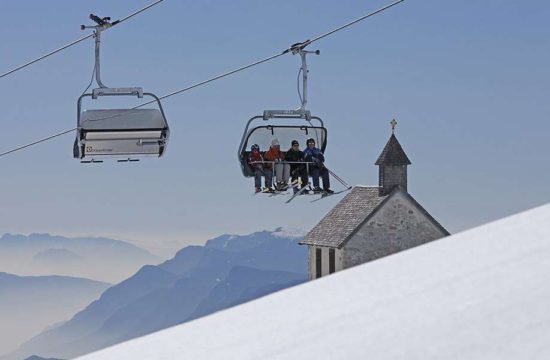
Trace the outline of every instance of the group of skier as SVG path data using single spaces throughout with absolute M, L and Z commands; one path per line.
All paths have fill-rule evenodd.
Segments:
M 292 140 L 290 149 L 285 152 L 281 151 L 278 139 L 273 139 L 269 151 L 268 149 L 263 156 L 257 143 L 251 146 L 251 151 L 248 157 L 248 162 L 255 175 L 255 193 L 262 192 L 261 183 L 261 178 L 264 177 L 265 186 L 263 192 L 271 193 L 277 191 L 288 191 L 290 179 L 294 193 L 306 193 L 307 189 L 309 176 L 312 176 L 313 189 L 313 193 L 317 193 L 332 194 L 333 192 L 330 188 L 329 170 L 324 165 L 325 159 L 320 149 L 315 147 L 315 140 L 311 138 L 306 141 L 307 146 L 305 150 L 301 152 L 298 140 Z M 273 171 L 275 175 L 276 181 L 275 189 L 273 188 Z M 320 186 L 320 178 L 322 179 L 323 189 Z

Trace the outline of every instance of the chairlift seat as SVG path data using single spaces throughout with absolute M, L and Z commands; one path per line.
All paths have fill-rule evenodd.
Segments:
M 103 110 L 85 110 L 79 116 L 78 131 L 74 153 L 75 157 L 82 159 L 92 157 L 113 157 L 126 159 L 138 156 L 162 156 L 168 137 L 168 125 L 162 112 L 158 109 L 113 109 Z

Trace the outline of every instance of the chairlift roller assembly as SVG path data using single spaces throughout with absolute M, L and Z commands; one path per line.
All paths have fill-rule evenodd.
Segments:
M 260 147 L 261 151 L 265 151 L 269 149 L 272 140 L 277 138 L 282 147 L 290 146 L 292 140 L 297 140 L 305 149 L 306 139 L 311 138 L 316 139 L 316 143 L 323 153 L 325 152 L 327 141 L 327 131 L 321 118 L 316 116 L 312 116 L 309 110 L 306 110 L 308 88 L 307 86 L 308 74 L 306 55 L 312 53 L 318 55 L 320 54 L 319 50 L 315 51 L 307 51 L 303 49 L 309 44 L 309 40 L 302 43 L 298 43 L 291 46 L 289 50 L 294 54 L 300 54 L 302 64 L 299 71 L 302 75 L 302 81 L 303 97 L 298 88 L 301 104 L 300 108 L 293 110 L 265 110 L 262 115 L 258 115 L 251 118 L 247 123 L 238 150 L 238 157 L 243 175 L 246 177 L 254 177 L 254 172 L 248 164 L 248 157 L 250 153 L 250 146 L 257 143 Z M 301 122 L 299 125 L 287 125 L 294 120 Z M 260 126 L 261 121 L 269 122 Z
M 94 29 L 95 47 L 95 78 L 98 88 L 93 89 L 91 93 L 82 94 L 78 99 L 77 108 L 77 133 L 74 145 L 74 157 L 85 163 L 95 163 L 107 158 L 114 159 L 120 162 L 138 161 L 140 157 L 159 157 L 164 154 L 169 136 L 169 129 L 163 109 L 159 98 L 155 94 L 144 92 L 141 87 L 113 88 L 105 86 L 102 82 L 100 75 L 100 54 L 101 32 L 106 29 L 116 24 L 116 22 L 111 23 L 109 17 L 101 18 L 91 13 L 90 18 L 98 25 L 90 26 L 81 25 L 81 29 Z M 96 100 L 103 96 L 136 96 L 141 99 L 145 96 L 152 97 L 158 106 L 158 109 L 143 109 L 139 108 L 121 109 L 98 109 L 82 111 L 82 101 L 86 96 Z

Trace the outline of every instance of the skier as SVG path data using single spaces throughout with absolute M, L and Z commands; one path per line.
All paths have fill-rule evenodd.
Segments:
M 272 142 L 270 149 L 266 152 L 265 156 L 266 160 L 274 162 L 273 168 L 276 179 L 276 190 L 281 191 L 286 191 L 288 188 L 288 183 L 290 175 L 290 164 L 280 162 L 285 160 L 285 155 L 280 149 L 280 145 L 278 139 L 274 138 Z
M 248 158 L 248 162 L 255 174 L 255 192 L 258 193 L 262 191 L 261 186 L 261 178 L 263 175 L 265 185 L 264 192 L 269 193 L 274 191 L 272 188 L 272 171 L 269 164 L 264 163 L 264 160 L 260 152 L 260 147 L 256 144 L 251 145 L 251 152 Z
M 330 189 L 330 183 L 329 174 L 327 169 L 324 164 L 325 159 L 322 153 L 319 149 L 315 147 L 315 140 L 311 138 L 307 140 L 307 147 L 304 151 L 304 158 L 306 162 L 314 162 L 309 167 L 309 171 L 312 178 L 313 185 L 313 189 L 314 193 L 320 193 L 324 191 L 327 194 L 331 194 L 335 192 Z M 319 177 L 321 176 L 323 184 L 323 190 L 319 187 Z
M 290 170 L 294 192 L 295 194 L 299 191 L 297 186 L 295 186 L 298 182 L 298 177 L 302 178 L 301 179 L 301 187 L 303 188 L 308 185 L 308 175 L 306 165 L 297 163 L 298 162 L 304 162 L 304 154 L 299 148 L 299 143 L 296 139 L 291 142 L 291 148 L 287 151 L 285 157 L 285 161 L 294 162 L 290 164 Z

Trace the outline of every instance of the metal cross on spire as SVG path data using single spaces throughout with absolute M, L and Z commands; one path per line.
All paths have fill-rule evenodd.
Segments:
M 390 124 L 392 128 L 392 134 L 396 133 L 395 132 L 395 128 L 397 124 L 397 121 L 395 119 L 391 119 L 393 120 L 390 123 Z

